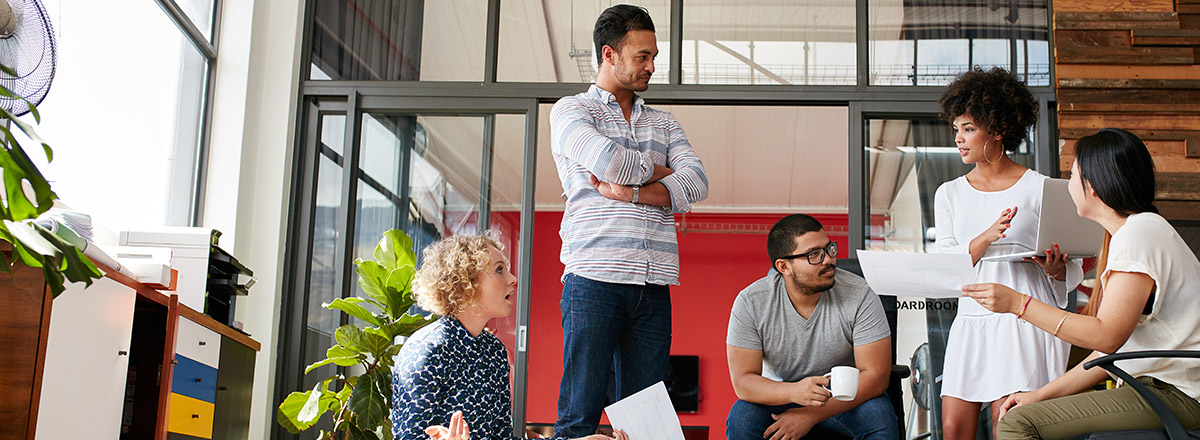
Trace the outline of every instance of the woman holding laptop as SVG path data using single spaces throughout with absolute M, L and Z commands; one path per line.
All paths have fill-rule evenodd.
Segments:
M 990 310 L 1008 316 L 1021 315 L 1022 320 L 1072 344 L 1096 350 L 1086 360 L 1094 359 L 1107 353 L 1149 350 L 1200 350 L 1200 262 L 1171 225 L 1159 215 L 1153 203 L 1155 189 L 1154 164 L 1142 140 L 1124 130 L 1109 128 L 1077 141 L 1069 188 L 1079 214 L 1098 223 L 1107 231 L 1097 270 L 1099 285 L 1092 296 L 1087 314 L 1069 313 L 1000 284 L 976 284 L 963 287 L 964 295 L 970 296 Z M 1102 368 L 1085 370 L 1082 362 L 1064 375 L 1037 390 L 1012 394 L 1003 403 L 997 438 L 1064 438 L 1091 432 L 1162 428 L 1163 424 L 1131 386 L 1078 395 L 1109 377 Z M 1197 379 L 1194 360 L 1160 358 L 1122 361 L 1120 366 L 1162 399 L 1186 429 L 1200 429 L 1200 384 Z
M 1006 153 L 1017 149 L 1037 117 L 1037 103 L 1030 92 L 1015 76 L 998 67 L 987 71 L 975 68 L 958 76 L 939 99 L 943 117 L 951 122 L 962 163 L 975 165 L 966 175 L 940 185 L 935 196 L 936 252 L 970 254 L 976 270 L 976 279 L 1011 286 L 1044 303 L 1065 307 L 1068 293 L 1083 278 L 1079 260 L 1070 261 L 1056 248 L 1035 250 L 1041 205 L 1043 180 L 1048 178 L 1010 159 Z M 1061 341 L 1010 314 L 996 313 L 971 300 L 962 300 L 952 325 L 946 347 L 942 392 L 943 436 L 949 440 L 974 439 L 982 405 L 992 403 L 992 420 L 996 420 L 1002 402 L 1012 393 L 1037 389 L 1064 373 L 1069 347 Z M 980 261 L 984 257 L 1026 250 L 1038 251 L 1038 256 L 1019 261 Z

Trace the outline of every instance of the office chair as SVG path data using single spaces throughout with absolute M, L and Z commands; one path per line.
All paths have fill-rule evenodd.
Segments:
M 902 381 L 910 376 L 911 371 L 908 366 L 896 364 L 897 322 L 897 314 L 898 304 L 895 296 L 885 295 L 878 295 L 883 306 L 891 334 L 892 362 L 892 368 L 889 379 L 889 385 L 885 392 L 893 406 L 897 418 L 898 432 L 905 433 L 905 424 Z M 862 277 L 861 266 L 857 258 L 839 258 L 836 264 L 838 268 L 848 271 Z
M 1164 430 L 1154 430 L 1114 431 L 1087 434 L 1073 437 L 1068 440 L 1173 440 L 1200 439 L 1200 430 L 1185 430 L 1175 416 L 1156 395 L 1126 372 L 1113 364 L 1117 361 L 1131 359 L 1154 358 L 1200 358 L 1200 351 L 1174 350 L 1161 350 L 1157 351 L 1142 351 L 1119 353 L 1099 358 L 1085 363 L 1085 368 L 1092 368 L 1098 366 L 1121 379 L 1129 386 L 1133 387 L 1163 422 Z

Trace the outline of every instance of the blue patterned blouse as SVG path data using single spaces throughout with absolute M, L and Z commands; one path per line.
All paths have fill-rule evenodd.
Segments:
M 393 370 L 393 409 L 391 415 L 393 435 L 396 440 L 428 440 L 423 430 L 430 425 L 446 425 L 454 412 L 461 411 L 469 427 L 472 440 L 512 440 L 511 399 L 509 381 L 509 367 L 505 345 L 496 336 L 486 331 L 473 337 L 456 318 L 444 317 L 421 329 L 408 339 L 395 359 Z

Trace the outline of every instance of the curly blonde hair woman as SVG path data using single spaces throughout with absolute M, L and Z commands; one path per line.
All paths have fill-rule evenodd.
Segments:
M 417 271 L 414 288 L 418 305 L 443 317 L 413 334 L 405 343 L 396 357 L 392 372 L 392 435 L 399 440 L 413 440 L 430 438 L 468 439 L 472 430 L 479 439 L 511 439 L 512 430 L 508 356 L 504 344 L 494 335 L 484 330 L 490 320 L 510 315 L 517 281 L 498 242 L 486 236 L 456 235 L 440 241 L 424 249 L 422 267 Z M 597 434 L 588 440 L 611 439 Z M 627 440 L 622 433 L 618 433 L 618 440 Z
M 486 267 L 492 258 L 491 251 L 503 249 L 500 244 L 488 236 L 456 235 L 437 242 L 424 249 L 422 266 L 417 272 L 414 282 L 415 298 L 419 307 L 442 316 L 457 316 L 472 301 L 478 296 L 476 278 Z

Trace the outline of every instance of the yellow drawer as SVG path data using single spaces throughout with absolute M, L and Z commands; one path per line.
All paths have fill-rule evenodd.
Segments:
M 168 431 L 196 437 L 208 439 L 212 437 L 214 418 L 214 404 L 171 392 L 169 401 L 168 416 Z

